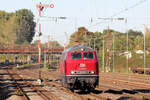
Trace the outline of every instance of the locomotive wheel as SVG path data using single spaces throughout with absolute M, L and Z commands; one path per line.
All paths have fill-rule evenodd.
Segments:
M 89 87 L 87 90 L 90 92 L 94 91 L 96 89 L 92 87 Z
M 73 92 L 74 92 L 74 88 L 73 84 L 69 84 L 69 89 Z
M 87 89 L 90 93 L 91 92 L 95 90 L 95 86 L 91 85 L 87 87 Z
M 74 92 L 74 89 L 73 88 L 69 89 L 72 91 L 70 92 Z

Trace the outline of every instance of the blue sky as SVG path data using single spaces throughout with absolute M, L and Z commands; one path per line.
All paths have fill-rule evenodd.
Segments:
M 103 29 L 107 29 L 108 24 L 110 28 L 120 31 L 125 32 L 126 30 L 131 28 L 137 30 L 143 31 L 143 24 L 146 24 L 149 28 L 150 26 L 150 12 L 149 14 L 150 6 L 150 0 L 2 0 L 0 3 L 0 10 L 4 10 L 8 12 L 15 12 L 16 10 L 24 8 L 29 9 L 34 13 L 35 17 L 35 21 L 37 22 L 38 14 L 38 10 L 35 5 L 41 2 L 45 4 L 53 4 L 56 6 L 53 8 L 49 8 L 45 9 L 42 13 L 43 16 L 54 17 L 64 16 L 68 18 L 65 20 L 58 19 L 56 23 L 56 21 L 52 19 L 48 18 L 41 18 L 42 30 L 43 36 L 41 37 L 42 41 L 43 42 L 48 41 L 47 36 L 50 35 L 51 39 L 57 40 L 62 44 L 66 42 L 67 42 L 67 37 L 64 33 L 68 34 L 68 38 L 75 31 L 77 27 L 84 26 L 90 31 L 103 31 Z M 124 21 L 106 21 L 98 19 L 96 18 L 108 18 L 126 8 L 130 8 L 130 9 L 115 16 L 116 18 L 120 17 L 127 18 L 127 21 L 126 25 Z M 132 8 L 132 6 L 141 1 L 145 1 L 137 6 Z M 35 36 L 34 40 L 36 40 L 38 36 Z M 36 28 L 36 33 L 38 32 L 38 28 Z M 99 22 L 103 22 L 102 23 L 95 25 Z M 91 17 L 93 21 L 91 23 Z

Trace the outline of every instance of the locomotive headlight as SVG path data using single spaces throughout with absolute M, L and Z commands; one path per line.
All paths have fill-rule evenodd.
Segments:
M 71 74 L 75 74 L 75 71 L 71 71 Z
M 91 74 L 94 74 L 94 71 L 90 71 Z

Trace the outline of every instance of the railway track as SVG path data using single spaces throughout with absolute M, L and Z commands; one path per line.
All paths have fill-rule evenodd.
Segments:
M 97 100 L 106 100 L 110 98 L 110 97 L 105 95 L 105 94 L 109 94 L 104 92 L 102 93 L 91 93 L 93 92 L 89 93 L 80 93 L 82 92 L 78 93 L 79 92 L 75 93 L 72 93 L 72 92 L 65 89 L 66 88 L 61 87 L 60 83 L 55 81 L 56 80 L 49 80 L 51 81 L 44 84 L 47 84 L 49 87 L 54 86 L 58 89 L 60 90 L 64 90 L 62 91 L 70 94 L 71 94 L 84 100 L 92 99 L 95 98 Z M 104 88 L 97 88 L 96 92 L 97 91 L 100 92 L 102 89 L 102 91 L 111 89 L 113 86 L 113 90 L 114 88 L 116 86 L 110 85 L 112 86 L 107 87 L 109 86 L 105 87 L 107 86 L 101 86 Z M 124 93 L 119 96 L 123 96 L 135 98 L 137 97 L 133 96 L 133 94 L 125 93 Z M 38 76 L 38 74 L 33 72 L 32 71 L 32 76 L 30 77 L 37 76 Z M 120 88 L 115 88 L 117 90 L 122 89 Z M 110 94 L 108 95 L 114 95 L 112 93 L 108 93 Z M 43 75 L 43 79 L 44 77 L 46 75 Z M 114 94 L 115 97 L 117 95 L 115 94 Z M 46 73 L 47 75 L 49 74 L 47 73 Z M 46 78 L 45 80 L 47 80 Z M 111 83 L 110 81 L 109 83 Z M 116 92 L 115 90 L 114 92 Z
M 50 85 L 48 86 L 54 85 L 59 89 L 64 91 L 65 92 L 73 95 L 82 99 L 83 100 L 108 100 L 109 98 L 99 95 L 96 94 L 92 92 L 84 91 L 76 90 L 78 91 L 72 92 L 72 91 L 61 86 L 61 84 L 57 81 L 53 81 L 51 82 L 45 82 L 45 84 Z
M 101 77 L 106 77 L 110 79 L 115 81 L 116 83 L 117 81 L 126 83 L 133 84 L 133 86 L 136 85 L 134 86 L 139 85 L 139 87 L 141 87 L 145 88 L 150 89 L 150 81 L 145 79 L 140 78 L 139 80 L 138 77 L 134 77 L 129 75 L 119 75 L 119 77 L 117 76 L 113 76 L 114 74 L 109 75 L 108 73 L 107 75 L 103 76 L 102 74 Z M 115 78 L 112 78 L 113 77 Z
M 149 94 L 146 94 L 146 92 L 145 93 L 139 92 L 143 90 L 143 91 L 148 91 L 149 88 L 150 90 L 150 85 L 146 83 L 137 82 L 128 80 L 129 79 L 124 79 L 121 77 L 115 77 L 114 79 L 112 78 L 113 76 L 106 75 L 106 76 L 101 76 L 101 81 L 103 81 L 105 83 L 111 83 L 111 86 L 107 86 L 107 87 L 115 90 L 119 90 L 125 92 L 123 93 L 134 94 L 134 97 L 138 97 L 141 98 L 141 97 L 145 98 L 150 99 L 150 93 L 150 92 L 148 92 Z M 107 80 L 106 79 L 107 76 Z
M 66 94 L 74 96 L 80 98 L 82 100 L 107 100 L 109 99 L 103 96 L 97 95 L 91 92 L 91 93 L 83 91 L 76 92 L 72 92 L 72 91 L 61 86 L 60 80 L 59 82 L 58 79 L 52 80 L 49 81 L 49 80 L 46 79 L 48 78 L 44 79 L 43 84 L 46 86 L 48 86 L 46 90 L 51 91 L 50 87 L 51 89 L 53 87 L 58 88 L 56 89 L 61 91 L 59 92 L 62 92 Z M 33 75 L 29 77 L 33 77 L 34 75 L 34 77 L 39 75 L 38 74 L 38 73 L 31 72 L 32 74 Z M 39 77 L 35 77 L 37 78 Z
M 100 87 L 98 87 L 98 89 L 102 89 L 104 92 L 105 93 L 113 94 L 111 95 L 116 98 L 118 95 L 118 98 L 121 98 L 126 97 L 131 99 L 132 100 L 143 100 L 143 97 L 147 98 L 147 95 L 143 95 L 139 94 L 136 92 L 132 90 L 131 90 L 128 88 L 117 86 L 111 84 L 101 83 Z M 111 98 L 111 99 L 116 100 L 116 99 Z
M 22 85 L 21 87 L 15 78 L 14 75 L 13 75 L 8 71 L 10 70 L 6 70 L 7 74 L 11 77 L 11 79 L 14 83 L 15 88 L 16 88 L 19 93 L 20 96 L 21 94 L 22 99 L 25 100 L 30 100 L 26 93 L 24 91 L 22 87 Z
M 117 77 L 119 76 L 119 77 L 131 79 L 135 81 L 140 81 L 141 82 L 142 81 L 150 83 L 149 79 L 150 81 L 150 75 L 144 75 L 138 74 L 128 73 L 130 74 L 122 73 L 104 73 L 100 75 L 106 75 L 104 76 L 108 75 L 107 76 L 111 75 Z M 118 76 L 116 76 L 116 75 L 117 75 Z
M 134 88 L 135 89 L 140 86 L 136 85 L 137 86 L 133 86 L 136 84 L 134 82 L 130 82 L 132 83 L 132 87 L 131 85 L 130 88 L 127 88 L 125 87 L 129 85 L 127 84 L 125 84 L 123 88 L 121 84 L 119 84 L 121 85 L 117 87 L 112 84 L 108 87 L 107 85 L 107 87 L 103 85 L 103 87 L 102 85 L 103 89 L 101 88 L 96 88 L 99 90 L 104 90 L 104 87 L 108 90 L 112 88 L 112 89 L 117 90 L 123 90 L 122 94 L 121 95 L 126 97 L 135 98 L 136 98 L 136 99 L 145 97 L 146 98 L 150 98 L 150 96 L 144 93 L 139 93 L 134 95 L 133 93 L 132 95 L 134 89 L 135 92 Z M 90 95 L 97 97 L 100 99 L 107 99 L 110 97 L 105 96 L 101 96 L 93 93 L 90 93 Z M 144 83 L 137 83 L 141 86 L 142 85 L 147 85 Z M 128 80 L 127 82 L 125 78 L 124 80 L 121 80 L 125 83 L 128 83 Z M 117 77 L 121 77 L 119 78 L 122 79 L 122 75 L 121 75 Z M 109 82 L 110 83 L 115 82 L 112 80 Z M 106 74 L 105 79 L 107 79 L 108 78 Z M 110 74 L 110 79 L 112 79 L 112 76 Z M 114 95 L 116 91 L 111 91 L 114 92 Z M 150 85 L 147 84 L 149 88 Z M 102 83 L 105 84 L 108 82 L 104 82 L 106 83 Z M 100 80 L 100 84 L 102 84 L 101 82 Z M 121 81 L 119 80 L 118 80 L 119 82 Z M 115 73 L 114 75 L 116 75 Z M 146 86 L 145 88 L 147 88 Z M 132 88 L 133 90 L 131 90 Z M 136 92 L 138 92 L 137 90 Z M 105 94 L 104 92 L 103 94 Z M 117 83 L 117 80 L 116 81 Z
M 107 73 L 100 74 L 100 87 L 97 88 L 96 91 L 88 93 L 88 92 L 77 91 L 75 92 L 74 93 L 67 89 L 62 87 L 59 80 L 57 78 L 53 73 L 57 73 L 49 71 L 45 73 L 43 70 L 42 74 L 43 82 L 42 84 L 45 86 L 43 88 L 47 91 L 52 91 L 53 94 L 56 94 L 56 92 L 60 94 L 59 97 L 57 95 L 54 97 L 58 97 L 57 100 L 60 96 L 60 99 L 62 100 L 61 96 L 65 95 L 69 95 L 75 97 L 73 98 L 77 98 L 74 100 L 117 100 L 119 98 L 122 100 L 122 98 L 129 98 L 132 100 L 143 100 L 143 98 L 145 98 L 144 100 L 149 100 L 149 94 L 145 93 L 142 93 L 135 89 L 139 89 L 139 87 L 145 89 L 143 88 L 148 88 L 150 85 L 143 83 L 140 82 L 136 83 L 132 82 L 136 80 L 141 80 L 137 78 L 133 75 L 134 76 L 130 78 L 135 78 L 134 80 L 130 81 L 129 81 L 127 76 L 123 74 L 115 76 L 116 74 L 111 75 L 107 75 Z M 39 75 L 38 71 L 35 71 L 29 72 L 31 71 L 29 70 L 25 70 L 21 71 L 18 71 L 18 73 L 20 73 L 22 77 L 27 77 L 31 79 L 38 79 Z M 28 73 L 30 72 L 30 74 L 25 74 Z M 141 86 L 141 85 L 145 85 L 146 86 Z M 69 100 L 68 98 L 67 100 Z
M 32 85 L 32 84 L 28 82 L 17 74 L 14 74 L 14 72 L 9 70 L 6 71 L 7 73 L 11 78 L 14 82 L 14 84 L 16 88 L 17 92 L 18 90 L 20 95 L 21 94 L 23 100 L 31 100 L 31 98 L 26 92 L 23 87 L 25 86 L 31 89 L 30 91 L 34 92 L 35 93 L 40 97 L 43 99 L 41 100 L 59 100 L 53 97 L 55 96 L 52 95 L 55 95 L 47 91 L 45 91 L 42 87 L 38 87 L 34 85 Z

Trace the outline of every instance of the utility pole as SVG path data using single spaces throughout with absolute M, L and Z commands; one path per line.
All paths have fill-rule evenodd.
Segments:
M 48 50 L 50 49 L 50 35 L 48 35 L 48 43 L 47 43 L 47 48 L 48 48 Z M 48 63 L 50 62 L 49 60 L 50 60 L 50 54 L 48 53 Z M 47 52 L 48 52 L 48 51 Z
M 129 52 L 128 47 L 129 43 L 128 42 L 128 37 L 129 39 L 127 28 L 126 31 L 127 35 L 126 39 L 127 41 L 126 42 L 127 48 L 126 46 L 127 50 L 127 54 L 128 54 L 126 58 L 126 64 L 127 74 L 129 71 L 128 62 L 129 56 Z M 125 19 L 126 29 L 127 27 L 127 19 Z
M 145 67 L 146 69 L 146 60 L 145 62 L 146 58 L 146 50 L 145 45 L 146 47 L 145 41 L 146 43 L 145 39 L 146 41 L 145 36 L 146 38 L 145 34 L 146 36 L 146 25 L 144 25 L 145 30 L 144 35 L 144 74 L 146 74 Z
M 102 64 L 103 68 L 103 72 L 105 72 L 104 65 L 105 67 L 105 62 L 104 57 L 105 59 L 105 53 L 104 55 L 105 51 L 104 52 L 105 48 L 104 50 L 105 47 L 104 42 L 105 42 L 103 38 L 103 66 Z
M 50 35 L 48 35 L 48 40 L 47 47 L 49 50 L 50 44 Z
M 94 38 L 94 49 L 96 52 L 95 47 L 95 39 L 97 38 Z
M 110 70 L 110 65 L 111 59 L 111 55 L 110 51 L 112 43 L 111 40 L 112 42 L 111 35 L 109 28 L 109 25 L 108 27 L 106 37 L 106 42 L 107 40 L 106 46 L 107 50 L 106 63 L 106 70 L 107 68 L 106 72 L 109 72 Z
M 115 37 L 115 33 L 113 31 L 113 72 L 115 72 L 115 63 L 114 65 L 115 61 L 115 53 L 114 55 L 115 51 L 115 40 L 114 42 Z
M 68 36 L 67 32 L 65 32 L 66 42 L 64 44 L 64 51 L 66 49 L 68 41 Z

